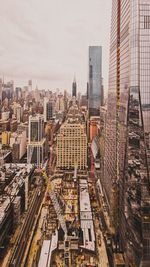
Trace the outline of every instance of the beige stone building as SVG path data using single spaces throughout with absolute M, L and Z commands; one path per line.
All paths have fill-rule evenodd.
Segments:
M 87 165 L 87 140 L 85 124 L 81 122 L 77 119 L 69 119 L 60 127 L 60 132 L 57 137 L 57 167 L 61 169 L 72 169 L 77 163 L 78 169 L 85 169 Z

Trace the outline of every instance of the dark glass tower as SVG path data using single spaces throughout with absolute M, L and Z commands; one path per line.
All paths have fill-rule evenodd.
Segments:
M 74 80 L 72 84 L 72 97 L 77 97 L 77 88 L 76 79 L 74 77 Z

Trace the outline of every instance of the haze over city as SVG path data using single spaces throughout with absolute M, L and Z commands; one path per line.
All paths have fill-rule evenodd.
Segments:
M 25 1 L 15 0 L 7 0 L 1 5 L 0 14 L 0 20 L 1 24 L 0 31 L 1 40 L 0 45 L 0 56 L 1 60 L 0 71 L 0 76 L 4 75 L 6 79 L 13 79 L 17 85 L 24 85 L 28 79 L 32 79 L 34 86 L 38 85 L 40 89 L 45 87 L 50 89 L 57 88 L 71 90 L 71 85 L 75 72 L 77 80 L 78 87 L 81 91 L 85 91 L 88 75 L 88 45 L 101 45 L 103 48 L 103 71 L 104 83 L 107 88 L 108 76 L 108 69 L 109 47 L 111 1 L 95 0 L 64 0 L 46 0 L 43 2 L 40 0 L 29 0 Z
M 25 1 L 7 0 L 1 5 L 0 14 L 1 27 L 0 32 L 0 121 L 0 267 L 150 267 L 150 0 L 51 0 L 30 0 Z

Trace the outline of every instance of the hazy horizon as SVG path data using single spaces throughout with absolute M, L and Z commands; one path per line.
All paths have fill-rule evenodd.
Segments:
M 40 0 L 28 0 L 24 2 L 17 0 L 7 0 L 1 5 L 0 16 L 1 24 L 0 33 L 1 37 L 0 50 L 0 57 L 1 61 L 0 70 L 0 76 L 4 76 L 6 80 L 14 79 L 16 85 L 26 85 L 29 79 L 32 79 L 34 88 L 37 84 L 39 88 L 54 89 L 58 88 L 70 90 L 75 73 L 79 91 L 85 92 L 88 75 L 88 47 L 92 45 L 101 45 L 103 49 L 103 73 L 105 90 L 107 88 L 108 78 L 109 39 L 110 31 L 110 24 L 111 0 L 104 1 L 102 0 L 75 0 L 66 0 L 62 2 L 61 0 L 45 0 L 43 5 Z

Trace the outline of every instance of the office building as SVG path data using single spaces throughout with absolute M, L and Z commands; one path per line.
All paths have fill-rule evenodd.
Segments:
M 11 139 L 12 153 L 12 161 L 18 163 L 19 163 L 22 158 L 25 154 L 27 150 L 27 140 L 26 131 L 22 131 L 21 133 L 14 133 L 11 135 Z
M 72 97 L 77 97 L 77 88 L 76 79 L 74 77 L 74 80 L 72 84 Z
M 9 145 L 10 139 L 10 132 L 6 131 L 5 131 L 3 132 L 2 133 L 2 140 L 1 141 L 2 145 Z
M 93 115 L 90 119 L 89 125 L 90 131 L 90 141 L 92 141 L 94 137 L 98 134 L 98 125 L 100 121 L 99 117 L 93 117 Z
M 12 106 L 13 111 L 13 115 L 14 114 L 17 121 L 19 123 L 22 121 L 23 109 L 21 105 L 15 102 Z
M 88 100 L 89 116 L 97 116 L 99 115 L 100 107 L 103 103 L 102 81 L 102 47 L 100 46 L 90 46 L 89 49 L 89 74 L 88 93 Z
M 125 0 L 112 1 L 112 15 L 110 45 L 109 81 L 108 104 L 106 122 L 105 154 L 104 163 L 104 178 L 102 182 L 105 195 L 108 204 L 112 227 L 112 232 L 115 237 L 115 242 L 119 243 L 119 248 L 124 250 L 125 256 L 126 266 L 132 265 L 137 266 L 148 267 L 150 260 L 150 232 L 146 229 L 150 229 L 150 200 L 148 190 L 149 185 L 148 168 L 148 147 L 146 145 L 144 136 L 149 136 L 150 132 L 150 120 L 148 119 L 150 115 L 150 74 L 149 76 L 150 63 L 150 2 L 143 0 Z M 139 161 L 142 166 L 138 170 Z M 137 175 L 133 175 L 133 168 Z
M 49 99 L 45 97 L 44 100 L 44 122 L 50 121 L 53 117 L 54 115 L 54 101 L 52 100 L 47 100 Z
M 57 167 L 61 169 L 73 169 L 75 165 L 77 165 L 79 170 L 80 169 L 85 169 L 87 166 L 87 143 L 86 128 L 85 124 L 80 121 L 79 117 L 73 116 L 75 118 L 68 118 L 68 120 L 63 124 L 62 125 L 60 129 L 60 132 L 57 137 Z
M 32 90 L 32 80 L 29 80 L 28 83 L 28 91 L 31 92 Z
M 17 100 L 19 100 L 22 96 L 22 89 L 20 87 L 16 87 L 15 90 L 15 95 Z
M 29 116 L 29 131 L 28 135 L 29 139 L 27 147 L 27 161 L 28 163 L 32 163 L 38 166 L 39 166 L 44 163 L 44 161 L 47 156 L 47 148 L 46 139 L 44 136 L 44 116 L 39 114 L 34 116 Z
M 1 115 L 1 119 L 4 121 L 8 120 L 10 116 L 10 112 L 8 111 L 4 111 L 6 112 L 2 112 Z
M 57 112 L 64 112 L 65 110 L 65 100 L 63 94 L 58 94 L 57 99 L 56 97 L 55 110 Z
M 87 95 L 81 95 L 80 103 L 80 107 L 84 107 L 82 106 L 86 107 L 88 106 L 88 104 Z
M 17 120 L 12 118 L 11 120 L 10 118 L 10 130 L 11 132 L 15 132 L 17 130 L 17 126 L 18 126 Z
M 12 81 L 5 83 L 3 81 L 2 86 L 2 101 L 6 99 L 7 98 L 9 100 L 13 99 L 14 88 L 14 84 L 13 81 Z
M 30 115 L 29 118 L 29 142 L 39 142 L 43 139 L 44 135 L 44 120 L 43 115 L 38 114 L 34 116 Z

